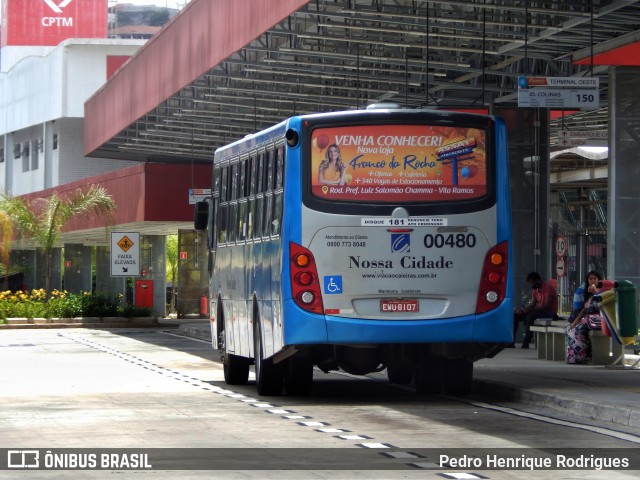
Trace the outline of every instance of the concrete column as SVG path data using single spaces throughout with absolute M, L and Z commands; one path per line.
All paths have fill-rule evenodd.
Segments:
M 126 277 L 111 277 L 111 263 L 110 246 L 96 246 L 96 292 L 113 296 L 122 295 L 123 303 L 126 293 Z
M 53 122 L 47 122 L 43 124 L 43 147 L 44 159 L 43 164 L 44 172 L 44 184 L 45 188 L 51 188 L 57 186 L 57 165 L 54 165 L 53 144 L 53 137 L 54 133 Z
M 4 189 L 5 193 L 11 195 L 13 188 L 13 175 L 14 153 L 14 135 L 11 133 L 5 135 L 5 155 L 4 178 Z
M 10 267 L 13 268 L 20 267 L 20 271 L 24 273 L 24 284 L 28 290 L 36 289 L 36 254 L 35 250 L 12 250 L 10 254 Z
M 50 291 L 55 289 L 62 290 L 62 248 L 53 248 L 51 255 L 51 264 Z M 35 281 L 36 288 L 44 288 L 46 284 L 46 260 L 43 251 L 37 248 L 36 253 L 36 283 Z
M 609 185 L 607 250 L 607 268 L 610 277 L 619 280 L 629 280 L 640 289 L 640 191 L 638 184 L 640 177 L 640 140 L 638 134 L 640 130 L 640 67 L 610 67 L 609 74 L 609 164 L 608 179 Z
M 140 276 L 134 280 L 153 280 L 153 308 L 157 315 L 164 317 L 166 312 L 166 237 L 153 235 L 141 235 L 140 239 L 141 243 L 140 254 Z M 134 305 L 136 295 L 134 282 Z
M 64 289 L 71 293 L 92 292 L 92 247 L 85 246 L 81 244 L 65 244 L 64 249 Z
M 179 318 L 187 316 L 200 316 L 200 300 L 204 292 L 208 294 L 208 271 L 207 266 L 208 258 L 206 232 L 200 232 L 193 230 L 178 230 L 178 248 L 180 256 L 178 263 L 178 293 L 176 310 Z
M 0 188 L 2 191 L 6 191 L 5 185 L 6 181 L 6 177 L 7 159 L 9 157 L 7 148 L 9 136 L 11 135 L 8 134 L 0 136 Z

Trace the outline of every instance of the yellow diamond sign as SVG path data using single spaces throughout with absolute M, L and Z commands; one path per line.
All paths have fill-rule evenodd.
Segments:
M 133 247 L 134 243 L 130 238 L 125 235 L 117 242 L 117 245 L 125 252 L 126 252 L 132 247 Z

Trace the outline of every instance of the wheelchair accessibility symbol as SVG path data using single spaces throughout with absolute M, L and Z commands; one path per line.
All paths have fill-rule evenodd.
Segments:
M 324 294 L 342 294 L 343 292 L 342 278 L 341 274 L 336 276 L 324 276 Z

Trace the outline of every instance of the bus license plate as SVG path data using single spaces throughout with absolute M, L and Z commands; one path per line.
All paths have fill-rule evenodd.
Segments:
M 381 312 L 419 312 L 419 303 L 417 299 L 403 299 L 401 300 L 380 300 L 380 308 Z

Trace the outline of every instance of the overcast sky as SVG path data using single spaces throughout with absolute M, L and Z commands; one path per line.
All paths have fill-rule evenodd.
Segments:
M 161 7 L 176 8 L 181 8 L 191 0 L 108 0 L 109 5 L 122 4 L 147 5 L 153 5 Z

